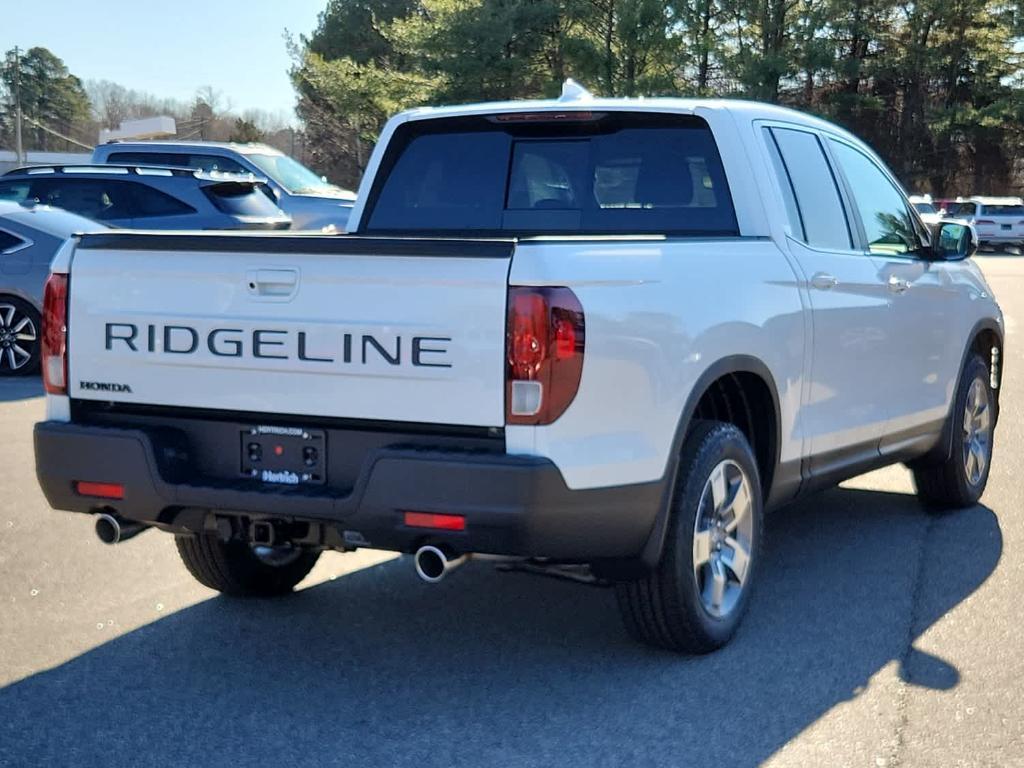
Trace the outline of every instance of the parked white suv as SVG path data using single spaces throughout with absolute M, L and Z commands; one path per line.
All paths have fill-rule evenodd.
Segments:
M 419 575 L 432 582 L 476 553 L 528 561 L 526 566 L 614 583 L 627 628 L 641 640 L 684 652 L 706 652 L 727 642 L 743 616 L 761 560 L 763 512 L 882 464 L 910 463 L 922 501 L 935 508 L 971 506 L 985 489 L 992 457 L 1003 333 L 1000 311 L 975 263 L 970 228 L 952 222 L 930 233 L 882 162 L 862 142 L 833 125 L 780 107 L 717 100 L 608 100 L 583 97 L 415 110 L 393 117 L 382 133 L 352 215 L 354 237 L 116 233 L 84 235 L 57 256 L 46 294 L 45 373 L 48 419 L 35 427 L 38 476 L 49 502 L 57 509 L 99 514 L 96 531 L 112 542 L 150 526 L 174 533 L 185 564 L 201 583 L 230 594 L 288 593 L 325 549 L 377 548 L 414 554 Z
M 978 238 L 981 245 L 1024 245 L 1024 201 L 1018 197 L 994 197 L 974 196 L 963 202 L 955 204 L 955 211 L 950 212 L 959 220 L 964 220 L 976 228 Z

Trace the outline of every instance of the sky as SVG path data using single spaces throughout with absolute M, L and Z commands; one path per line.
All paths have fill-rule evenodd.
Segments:
M 107 80 L 159 97 L 190 101 L 198 88 L 209 85 L 221 93 L 234 112 L 258 107 L 273 113 L 285 111 L 289 120 L 294 120 L 294 92 L 287 74 L 290 63 L 283 34 L 286 29 L 294 36 L 311 34 L 328 0 L 175 0 L 169 3 L 148 0 L 53 0 L 0 0 L 0 51 L 37 46 L 45 47 L 64 60 L 71 73 L 83 80 Z

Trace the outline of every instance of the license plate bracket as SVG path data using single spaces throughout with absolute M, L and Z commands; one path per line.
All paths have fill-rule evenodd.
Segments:
M 326 435 L 324 431 L 295 427 L 284 427 L 272 425 L 255 425 L 240 431 L 240 475 L 269 484 L 297 486 L 304 485 L 323 485 L 326 481 Z

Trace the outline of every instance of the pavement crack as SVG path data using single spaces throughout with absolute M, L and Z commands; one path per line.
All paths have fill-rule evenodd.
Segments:
M 895 768 L 902 764 L 902 754 L 905 743 L 905 732 L 909 723 L 908 706 L 911 678 L 909 665 L 918 624 L 924 581 L 928 543 L 938 522 L 936 515 L 926 512 L 926 523 L 917 548 L 917 554 L 906 634 L 902 650 L 898 659 L 898 685 L 896 703 L 897 714 L 892 745 L 888 759 L 884 764 L 888 768 Z

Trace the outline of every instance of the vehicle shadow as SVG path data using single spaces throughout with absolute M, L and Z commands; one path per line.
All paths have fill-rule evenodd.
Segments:
M 27 376 L 23 377 L 6 377 L 0 378 L 0 402 L 10 402 L 35 398 L 44 396 L 44 392 L 41 380 L 38 376 Z
M 751 766 L 759 764 L 838 703 L 853 697 L 886 663 L 900 661 L 904 678 L 915 685 L 950 689 L 958 683 L 957 659 L 934 659 L 908 645 L 984 582 L 1000 560 L 1003 540 L 995 514 L 983 505 L 935 519 L 925 514 L 912 496 L 837 488 L 770 517 L 765 555 L 751 612 L 731 646 L 706 657 L 681 657 L 632 644 L 621 628 L 612 592 L 519 574 L 499 574 L 484 564 L 473 564 L 434 588 L 416 581 L 408 559 L 396 560 L 306 589 L 289 599 L 246 602 L 218 597 L 173 614 L 53 668 L 0 690 L 0 764 L 209 765 L 417 765 L 611 766 L 705 764 Z

